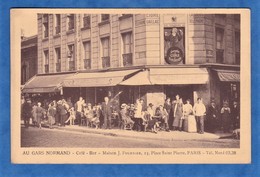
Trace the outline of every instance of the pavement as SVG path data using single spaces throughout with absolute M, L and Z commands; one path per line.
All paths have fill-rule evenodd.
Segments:
M 71 132 L 78 132 L 82 133 L 95 134 L 107 136 L 119 137 L 123 137 L 139 139 L 152 140 L 166 140 L 164 141 L 183 140 L 211 140 L 223 138 L 232 136 L 231 135 L 231 133 L 225 133 L 219 132 L 212 134 L 214 133 L 209 133 L 205 132 L 204 134 L 192 133 L 181 131 L 183 132 L 177 131 L 172 131 L 168 132 L 164 131 L 160 131 L 156 134 L 151 132 L 139 132 L 131 130 L 111 129 L 100 129 L 90 128 L 85 126 L 73 125 L 66 125 L 65 127 L 55 126 L 53 126 L 54 129 L 59 130 Z M 48 125 L 43 125 L 43 127 L 48 128 Z

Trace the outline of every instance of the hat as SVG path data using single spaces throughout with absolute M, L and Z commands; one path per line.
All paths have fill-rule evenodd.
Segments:
M 121 108 L 125 108 L 127 106 L 124 102 L 121 106 Z
M 154 105 L 152 103 L 148 103 L 150 104 L 148 105 L 152 107 Z
M 91 103 L 86 104 L 89 106 L 91 106 Z

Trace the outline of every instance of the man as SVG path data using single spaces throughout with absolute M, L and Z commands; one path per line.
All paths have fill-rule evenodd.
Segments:
M 102 112 L 104 119 L 104 129 L 108 129 L 107 128 L 111 129 L 111 120 L 112 112 L 111 108 L 112 106 L 110 102 L 108 97 L 106 97 L 105 96 L 104 101 L 102 104 Z
M 206 108 L 204 104 L 203 103 L 201 98 L 199 98 L 197 99 L 197 103 L 195 103 L 193 110 L 194 112 L 197 124 L 197 129 L 198 133 L 203 134 L 204 132 L 204 117 L 206 112 Z
M 75 105 L 76 113 L 76 119 L 79 125 L 80 125 L 82 116 L 83 116 L 83 107 L 84 101 L 82 97 L 79 97 L 79 99 L 76 103 Z
M 31 102 L 29 99 L 27 100 L 25 100 L 27 101 L 23 103 L 22 111 L 22 115 L 24 120 L 24 124 L 27 129 L 29 127 L 29 123 L 31 116 L 32 109 Z
M 210 106 L 208 107 L 207 114 L 206 127 L 208 130 L 209 131 L 213 133 L 217 130 L 218 124 L 218 119 L 219 121 L 218 117 L 219 113 L 218 115 L 218 109 L 214 100 L 212 100 Z
M 172 105 L 173 119 L 172 128 L 173 126 L 173 131 L 179 130 L 180 132 L 182 129 L 182 124 L 181 119 L 183 116 L 183 104 L 181 100 L 182 100 L 178 94 L 176 96 L 176 100 L 174 100 Z
M 233 103 L 233 107 L 231 109 L 231 115 L 233 127 L 233 129 L 239 129 L 240 127 L 240 115 L 239 117 L 240 112 L 237 101 L 234 101 Z

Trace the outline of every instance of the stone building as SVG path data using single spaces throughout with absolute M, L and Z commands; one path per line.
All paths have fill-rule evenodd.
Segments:
M 146 104 L 151 102 L 155 105 L 163 104 L 166 97 L 174 98 L 177 93 L 185 100 L 190 98 L 193 104 L 197 97 L 202 97 L 207 105 L 213 97 L 220 106 L 223 100 L 239 100 L 240 84 L 240 14 L 172 14 L 38 14 L 38 74 L 33 81 L 27 84 L 23 91 L 29 93 L 44 93 L 55 92 L 66 97 L 70 97 L 75 100 L 82 95 L 88 102 L 95 103 L 102 102 L 105 95 L 115 99 L 115 103 L 133 103 L 136 98 L 143 98 Z
M 35 36 L 26 37 L 22 37 L 21 42 L 21 85 L 23 85 L 32 77 L 36 74 L 37 74 L 37 50 L 38 52 L 37 43 L 37 39 L 38 39 L 37 35 L 33 35 Z

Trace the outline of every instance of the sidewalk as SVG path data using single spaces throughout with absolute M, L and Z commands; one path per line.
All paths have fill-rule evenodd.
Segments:
M 70 131 L 77 132 L 85 133 L 98 134 L 108 136 L 120 137 L 135 138 L 139 139 L 162 140 L 166 141 L 181 140 L 197 140 L 214 139 L 218 139 L 225 136 L 229 136 L 232 134 L 227 134 L 220 133 L 214 134 L 205 132 L 204 134 L 192 133 L 175 131 L 167 132 L 163 131 L 159 131 L 157 134 L 150 132 L 138 132 L 131 130 L 110 129 L 97 129 L 84 127 L 76 125 L 71 125 L 73 126 L 58 127 L 54 127 L 55 129 L 60 130 Z

